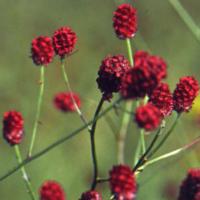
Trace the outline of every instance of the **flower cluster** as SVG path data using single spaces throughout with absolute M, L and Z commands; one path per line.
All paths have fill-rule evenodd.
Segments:
M 190 110 L 194 100 L 197 96 L 199 91 L 199 86 L 198 82 L 195 78 L 190 76 L 185 76 L 187 77 L 182 77 L 177 85 L 175 90 L 173 94 L 174 104 L 174 109 L 178 112 L 186 112 Z
M 138 24 L 137 19 L 137 10 L 129 4 L 121 4 L 114 13 L 113 20 L 113 25 L 116 35 L 121 39 L 125 39 L 134 37 L 135 33 L 136 33 Z
M 81 196 L 81 199 L 79 200 L 102 200 L 102 198 L 100 194 L 98 192 L 94 191 L 86 191 L 88 192 L 84 192 Z
M 79 109 L 81 105 L 81 101 L 78 95 L 78 94 L 70 92 L 62 92 L 57 94 L 56 94 L 54 98 L 54 104 L 57 109 L 64 112 L 72 112 L 76 111 L 76 107 L 77 105 Z
M 16 111 L 9 111 L 4 113 L 3 122 L 3 135 L 5 139 L 10 145 L 14 145 L 18 144 L 22 141 L 24 130 L 24 121 L 22 116 L 21 113 L 20 113 Z
M 121 89 L 121 85 L 122 79 L 127 70 L 130 68 L 130 64 L 129 62 L 124 56 L 120 55 L 115 55 L 117 56 L 109 56 L 104 59 L 101 64 L 100 68 L 98 72 L 98 76 L 97 81 L 96 79 L 99 88 L 103 93 L 104 99 L 109 99 L 112 97 L 112 93 L 117 92 Z
M 70 27 L 62 27 L 55 31 L 55 32 L 52 38 L 53 39 L 53 43 L 54 49 L 57 55 L 58 55 L 62 58 L 66 57 L 65 56 L 70 54 L 73 50 L 77 41 L 77 37 L 75 31 L 74 33 Z
M 116 165 L 118 166 L 113 166 L 112 170 L 109 172 L 110 176 L 110 186 L 112 193 L 114 196 L 116 200 L 122 200 L 120 199 L 129 200 L 134 200 L 135 198 L 137 189 L 135 177 L 130 167 L 126 165 Z
M 151 95 L 150 96 L 149 102 L 150 102 L 154 105 L 159 109 L 163 116 L 168 116 L 172 113 L 173 107 L 173 98 L 169 88 L 168 84 L 164 83 L 160 83 L 153 91 Z
M 147 131 L 153 131 L 155 129 L 159 126 L 161 122 L 163 117 L 161 112 L 157 107 L 150 103 L 147 104 L 142 106 L 141 106 L 136 109 L 135 120 L 139 127 L 143 128 Z
M 158 128 L 165 117 L 170 116 L 174 109 L 177 113 L 188 112 L 191 108 L 193 103 L 199 92 L 199 83 L 194 77 L 190 76 L 182 77 L 176 87 L 172 94 L 168 84 L 163 82 L 167 75 L 167 63 L 163 58 L 157 55 L 153 55 L 146 51 L 139 50 L 132 56 L 129 50 L 130 61 L 134 60 L 133 67 L 126 58 L 121 54 L 105 57 L 102 61 L 98 71 L 96 82 L 104 100 L 110 101 L 114 93 L 119 93 L 122 100 L 137 100 L 138 102 L 134 115 L 134 120 L 140 129 L 150 132 Z M 45 66 L 52 62 L 55 55 L 59 57 L 61 61 L 72 53 L 75 47 L 77 40 L 77 35 L 69 26 L 63 26 L 56 30 L 52 37 L 42 36 L 37 37 L 32 40 L 31 49 L 31 56 L 34 63 L 40 66 Z M 109 182 L 112 197 L 116 200 L 136 200 L 137 186 L 136 173 L 139 173 L 137 166 L 141 167 L 146 159 L 150 154 L 154 144 L 153 143 L 139 159 L 133 171 L 128 165 L 123 164 L 115 165 L 109 172 L 109 178 L 104 180 Z M 129 41 L 136 34 L 138 27 L 137 10 L 129 4 L 120 4 L 117 8 L 113 16 L 113 28 L 118 38 Z M 4 113 L 3 122 L 3 135 L 6 141 L 12 146 L 19 144 L 22 140 L 24 132 L 24 121 L 22 115 L 16 111 L 9 111 Z M 90 134 L 93 163 L 94 165 L 94 178 L 91 189 L 81 194 L 80 200 L 102 200 L 102 195 L 96 191 L 96 185 L 100 182 L 96 160 L 95 137 L 94 137 L 97 120 L 101 114 L 97 115 L 100 113 L 102 104 L 96 108 L 94 120 L 88 123 L 84 118 L 84 124 L 83 128 L 79 128 L 80 131 L 87 127 Z M 178 200 L 200 200 L 200 169 L 191 169 L 181 186 Z M 55 95 L 53 101 L 54 105 L 59 111 L 66 112 L 78 111 L 82 119 L 82 114 L 80 110 L 81 102 L 79 95 L 71 91 L 69 92 L 60 92 Z M 66 200 L 66 196 L 63 188 L 57 181 L 49 180 L 43 183 L 39 190 L 39 194 L 40 200 Z M 72 134 L 60 140 L 36 155 L 41 155 L 62 142 L 78 133 L 78 131 L 74 131 Z M 18 150 L 17 154 L 19 162 L 19 166 L 22 166 L 21 159 Z M 124 121 L 128 121 L 129 115 L 126 119 L 126 114 L 130 112 L 125 110 Z M 29 180 L 25 179 L 29 190 L 30 184 Z M 163 139 L 157 147 L 161 147 Z M 25 169 L 22 169 L 24 177 Z M 157 142 L 155 137 L 153 142 Z M 40 98 L 38 104 L 40 107 Z
M 54 52 L 51 38 L 46 36 L 40 36 L 32 40 L 31 54 L 33 61 L 36 65 L 48 65 L 53 60 Z
M 45 181 L 42 185 L 39 191 L 40 199 L 41 200 L 66 200 L 65 193 L 63 189 L 60 184 L 55 181 L 51 180 L 47 181 Z
M 199 200 L 200 198 L 200 169 L 190 169 L 188 172 L 187 176 L 182 183 L 179 194 L 178 200 Z
M 122 97 L 126 99 L 132 99 L 144 97 L 146 95 L 150 95 L 152 92 L 157 86 L 163 78 L 166 78 L 167 74 L 166 70 L 167 68 L 166 62 L 160 57 L 158 56 L 151 55 L 147 52 L 143 51 L 137 51 L 134 56 L 134 67 L 129 70 L 125 75 L 123 78 L 122 82 L 122 86 L 121 93 Z
M 75 33 L 70 27 L 62 27 L 55 31 L 52 37 L 42 36 L 40 36 L 32 40 L 31 51 L 31 55 L 33 62 L 37 65 L 47 65 L 51 62 L 52 62 L 54 55 L 57 54 L 62 59 L 67 55 L 69 55 L 73 50 L 75 46 L 77 39 L 77 37 Z

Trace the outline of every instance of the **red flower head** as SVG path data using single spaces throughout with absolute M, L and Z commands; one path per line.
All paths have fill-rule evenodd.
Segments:
M 51 180 L 49 181 L 44 182 L 39 191 L 40 196 L 40 200 L 64 200 L 66 199 L 64 190 L 63 189 L 60 184 L 54 181 Z
M 15 145 L 21 143 L 23 137 L 24 129 L 24 121 L 22 117 L 21 113 L 14 111 L 4 112 L 3 125 L 3 135 L 4 137 L 10 145 Z
M 77 94 L 68 92 L 62 92 L 57 94 L 56 94 L 54 98 L 54 104 L 56 108 L 64 112 L 72 112 L 76 111 L 75 102 L 77 105 L 79 109 L 81 105 L 81 102 L 79 96 Z
M 181 112 L 186 112 L 190 110 L 192 106 L 194 100 L 198 94 L 199 89 L 199 85 L 197 80 L 193 77 L 189 76 L 185 76 L 187 77 L 182 77 L 177 85 L 173 95 L 174 103 L 174 110 L 175 110 L 180 113 Z
M 130 167 L 125 165 L 117 165 L 119 166 L 114 166 L 110 172 L 109 171 L 110 177 L 110 187 L 112 192 L 115 197 L 116 200 L 134 200 L 136 195 L 136 191 L 137 189 L 135 177 Z
M 141 50 L 137 50 L 134 55 L 134 63 L 136 66 L 141 65 L 141 63 L 149 57 L 149 53 L 146 51 Z
M 98 192 L 94 191 L 86 191 L 88 192 L 84 192 L 82 195 L 80 200 L 102 200 L 102 198 L 100 194 Z
M 77 37 L 75 31 L 74 33 L 70 27 L 62 27 L 55 31 L 52 40 L 53 38 L 53 43 L 54 49 L 57 55 L 59 55 L 61 58 L 62 59 L 67 55 L 71 53 L 73 50 L 77 41 Z
M 160 81 L 165 78 L 166 78 L 167 74 L 167 65 L 163 58 L 159 57 L 161 56 L 150 55 L 148 52 L 140 50 L 141 51 L 137 51 L 134 56 L 134 60 L 135 66 L 146 66 L 156 75 L 158 80 Z
M 104 59 L 101 64 L 98 74 L 99 75 L 96 81 L 97 81 L 98 87 L 101 91 L 102 92 L 105 99 L 108 99 L 112 97 L 112 93 L 114 92 L 118 92 L 121 88 L 121 82 L 122 78 L 127 70 L 130 68 L 130 65 L 128 61 L 124 56 L 120 55 L 115 55 L 117 56 L 109 56 Z
M 147 131 L 152 131 L 156 129 L 160 124 L 162 120 L 162 115 L 159 109 L 150 103 L 147 104 L 142 106 L 141 106 L 136 109 L 135 120 L 139 127 L 143 128 Z
M 190 169 L 188 172 L 187 176 L 182 183 L 180 187 L 180 190 L 178 200 L 200 200 L 200 169 Z
M 173 109 L 173 98 L 171 92 L 170 92 L 168 84 L 164 83 L 160 83 L 158 87 L 156 87 L 150 96 L 149 102 L 150 102 L 158 108 L 163 115 L 163 116 L 167 116 L 171 114 Z
M 114 13 L 113 20 L 113 25 L 115 32 L 119 39 L 123 39 L 130 38 L 134 37 L 135 33 L 136 33 L 138 24 L 137 19 L 137 10 L 129 4 L 120 4 L 117 9 Z
M 53 61 L 54 52 L 52 44 L 52 42 L 51 38 L 44 36 L 40 36 L 32 40 L 32 46 L 31 50 L 33 62 L 37 65 L 46 65 Z
M 152 94 L 151 93 L 155 88 L 158 84 L 158 80 L 157 76 L 153 73 L 152 72 L 148 67 L 144 66 L 136 66 L 136 67 L 129 69 L 125 75 L 123 76 L 121 88 L 121 94 L 123 98 L 128 99 L 132 99 L 136 98 L 143 97 L 148 94 Z

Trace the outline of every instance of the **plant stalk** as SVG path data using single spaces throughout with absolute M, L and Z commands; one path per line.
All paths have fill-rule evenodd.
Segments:
M 34 200 L 36 200 L 36 196 L 34 192 L 30 181 L 24 166 L 21 166 L 20 168 L 22 175 L 24 181 L 26 185 L 28 193 L 29 194 L 31 199 Z M 17 160 L 20 165 L 22 162 L 22 158 L 20 150 L 18 145 L 15 145 L 14 147 Z
M 28 153 L 28 157 L 31 157 L 32 155 L 32 153 L 35 142 L 38 126 L 41 110 L 41 106 L 44 92 L 44 84 L 45 78 L 44 80 L 45 74 L 45 67 L 43 66 L 41 66 L 40 71 L 40 86 L 38 99 L 37 104 L 36 113 L 33 129 L 31 140 L 30 147 Z

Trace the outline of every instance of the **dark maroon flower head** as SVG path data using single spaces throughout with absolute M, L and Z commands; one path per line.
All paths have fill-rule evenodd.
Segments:
M 73 93 L 67 92 L 62 92 L 57 94 L 56 94 L 54 98 L 54 103 L 55 107 L 61 111 L 66 112 L 72 112 L 76 111 L 76 109 L 75 102 L 79 109 L 81 105 L 81 101 L 78 95 L 78 94 L 71 92 Z
M 129 166 L 123 165 L 116 165 L 118 166 L 113 166 L 112 170 L 109 172 L 110 176 L 110 185 L 111 191 L 114 196 L 116 200 L 134 200 L 135 198 L 137 189 L 136 182 L 134 174 Z
M 54 32 L 54 34 L 52 38 L 53 42 L 54 49 L 57 55 L 59 55 L 61 58 L 62 59 L 67 55 L 69 55 L 73 50 L 77 41 L 77 37 L 75 32 L 69 27 L 62 27 L 60 28 Z
M 150 102 L 158 108 L 164 117 L 170 115 L 172 113 L 173 107 L 173 98 L 169 88 L 168 84 L 164 83 L 160 83 L 153 91 L 151 95 L 150 96 L 149 102 Z
M 180 80 L 176 87 L 176 88 L 173 94 L 174 104 L 174 111 L 175 109 L 178 113 L 182 112 L 186 112 L 190 110 L 192 106 L 194 100 L 197 96 L 199 91 L 199 84 L 197 80 L 194 77 L 190 76 L 186 76 L 181 78 L 180 79 Z
M 65 193 L 63 189 L 60 184 L 55 181 L 51 180 L 47 180 L 49 181 L 45 181 L 39 190 L 40 200 L 66 200 Z
M 150 103 L 147 104 L 142 106 L 141 106 L 136 109 L 135 118 L 136 123 L 137 123 L 140 128 L 144 128 L 147 131 L 152 131 L 159 127 L 159 126 L 161 123 L 163 117 L 160 111 L 157 107 Z
M 180 187 L 180 190 L 178 200 L 200 200 L 200 169 L 190 169 L 188 172 L 187 176 L 183 181 Z
M 137 30 L 138 25 L 137 16 L 137 11 L 132 5 L 128 4 L 120 4 L 117 9 L 114 13 L 113 20 L 113 26 L 116 34 L 119 39 L 125 39 L 134 37 L 135 34 Z
M 20 112 L 15 111 L 4 112 L 3 125 L 3 135 L 7 142 L 11 145 L 15 145 L 21 143 L 23 137 L 24 131 L 24 121 L 22 116 Z
M 149 68 L 144 65 L 145 66 L 137 66 L 133 68 L 129 69 L 123 77 L 121 87 L 121 94 L 124 99 L 131 99 L 143 97 L 148 94 L 151 94 L 152 92 L 158 84 L 159 81 L 157 77 Z
M 134 56 L 134 65 L 137 66 L 145 66 L 149 68 L 157 77 L 159 81 L 160 81 L 165 78 L 166 78 L 167 74 L 167 65 L 163 58 L 160 58 L 162 57 L 156 55 L 152 55 L 145 51 L 139 50 L 141 51 L 137 51 Z
M 33 62 L 37 65 L 48 65 L 53 60 L 54 52 L 51 38 L 49 37 L 44 36 L 40 36 L 32 40 L 31 55 Z
M 102 200 L 102 199 L 101 195 L 97 192 L 93 190 L 94 191 L 89 191 L 82 193 L 82 195 L 80 200 Z
M 127 70 L 130 68 L 130 64 L 126 58 L 124 56 L 120 55 L 115 55 L 117 56 L 109 56 L 104 59 L 101 64 L 100 68 L 98 72 L 98 77 L 96 81 L 97 81 L 98 87 L 101 91 L 102 92 L 105 99 L 109 99 L 112 97 L 112 93 L 117 92 L 121 89 L 121 84 L 122 78 Z

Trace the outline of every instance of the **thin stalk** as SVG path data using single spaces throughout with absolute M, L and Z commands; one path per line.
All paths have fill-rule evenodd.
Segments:
M 36 200 L 36 197 L 34 192 L 30 181 L 26 171 L 23 165 L 20 169 L 22 174 L 23 179 L 26 185 L 28 193 L 29 193 L 30 197 L 32 200 Z M 16 145 L 14 146 L 16 157 L 17 159 L 19 164 L 23 163 L 22 162 L 22 158 L 19 147 L 20 146 Z
M 118 163 L 124 163 L 124 153 L 125 141 L 128 129 L 128 127 L 131 117 L 131 115 L 127 113 L 124 113 L 122 118 L 122 122 L 118 138 Z M 126 39 L 126 43 L 128 54 L 129 60 L 132 67 L 133 67 L 134 63 L 133 58 L 133 54 L 132 50 L 131 43 L 130 39 Z M 127 102 L 125 108 L 126 111 L 131 112 L 133 102 Z
M 141 145 L 142 153 L 145 153 L 146 149 L 145 138 L 145 130 L 143 129 L 141 129 L 140 133 L 140 137 Z
M 136 164 L 133 169 L 134 172 L 136 172 L 138 168 L 140 168 L 145 162 L 147 158 L 146 158 L 154 146 L 158 138 L 161 133 L 162 128 L 159 128 L 159 129 L 155 135 L 155 136 L 149 146 L 143 154 Z
M 75 107 L 77 113 L 84 124 L 87 124 L 87 121 L 82 112 L 79 108 L 72 94 L 72 91 L 69 81 L 65 67 L 65 61 L 63 60 L 61 60 L 61 65 L 63 77 L 65 82 L 66 86 L 68 89 L 69 90 L 71 99 Z M 89 125 L 88 128 L 89 132 L 91 128 L 90 127 Z
M 131 115 L 129 113 L 125 112 L 123 114 L 122 123 L 119 134 L 117 138 L 118 140 L 117 139 L 118 147 L 118 163 L 120 164 L 124 163 L 124 150 L 126 135 L 128 130 L 128 126 L 130 121 Z M 131 111 L 132 106 L 132 102 L 127 102 L 125 108 L 127 111 Z
M 44 78 L 45 72 L 45 68 L 46 67 L 42 66 L 40 68 L 40 83 L 39 94 L 37 104 L 36 113 L 33 129 L 31 140 L 30 146 L 28 154 L 28 157 L 31 157 L 35 141 L 38 127 L 39 120 L 41 111 L 41 107 L 44 91 L 44 83 L 45 79 Z
M 131 44 L 131 42 L 129 38 L 128 39 L 127 37 L 126 42 L 128 53 L 129 60 L 132 67 L 133 67 L 134 64 L 133 55 Z
M 134 160 L 134 164 L 135 166 L 138 161 L 140 156 L 140 155 L 145 153 L 146 149 L 145 138 L 145 133 L 144 129 L 140 129 L 140 139 L 138 141 L 135 153 Z
M 97 181 L 97 183 L 104 183 L 109 181 L 111 179 L 107 178 L 98 178 Z
M 180 148 L 170 152 L 162 155 L 146 162 L 143 167 L 145 167 L 149 165 L 153 164 L 159 161 L 166 159 L 184 152 L 189 149 L 191 148 L 200 142 L 200 136 L 198 137 L 190 143 Z
M 136 149 L 134 160 L 134 164 L 135 166 L 138 161 L 139 157 L 142 151 L 142 154 L 144 154 L 146 150 L 145 137 L 145 131 L 144 129 L 140 129 L 140 140 L 138 140 L 138 143 Z M 143 105 L 144 105 L 148 102 L 148 98 L 149 99 L 147 95 L 146 95 L 143 100 Z M 140 105 L 139 101 L 137 101 L 137 103 L 136 107 L 139 107 Z
M 99 103 L 95 112 L 92 125 L 90 133 L 91 149 L 92 156 L 93 168 L 93 179 L 91 187 L 91 190 L 94 190 L 97 184 L 98 170 L 98 165 L 96 153 L 95 140 L 95 133 L 97 121 L 97 117 L 99 114 L 103 105 L 104 101 L 103 97 L 102 97 Z
M 42 150 L 35 154 L 31 157 L 29 157 L 21 162 L 22 163 L 18 165 L 9 170 L 3 175 L 0 177 L 0 181 L 2 181 L 4 180 L 16 172 L 22 167 L 28 164 L 44 155 L 57 147 L 67 141 L 71 139 L 82 132 L 85 129 L 94 122 L 94 119 L 90 121 L 89 120 L 88 124 L 82 126 L 75 130 L 69 134 L 68 134 L 54 142 Z M 101 118 L 107 113 L 111 110 L 114 109 L 112 108 L 122 100 L 120 99 L 118 99 L 98 115 L 95 120 L 97 120 Z
M 162 146 L 166 141 L 171 134 L 175 128 L 181 115 L 182 114 L 177 114 L 176 118 L 174 122 L 169 130 L 165 135 L 158 145 L 154 148 L 156 149 L 153 149 L 149 156 L 149 158 L 153 156 Z
M 200 41 L 200 29 L 189 14 L 186 10 L 178 0 L 169 0 L 169 2 L 173 7 L 176 11 L 180 17 L 184 22 L 198 41 L 199 43 Z

